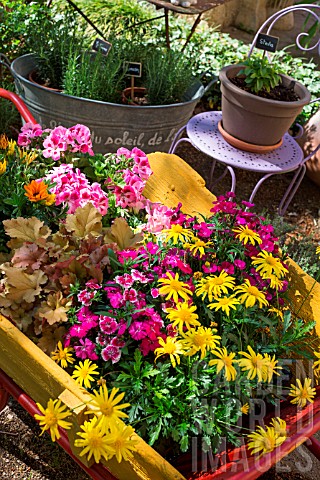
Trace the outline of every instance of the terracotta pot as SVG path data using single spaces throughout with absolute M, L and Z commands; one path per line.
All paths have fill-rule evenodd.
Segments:
M 132 91 L 131 87 L 127 87 L 129 88 L 124 89 L 122 93 L 122 101 L 124 104 L 138 106 L 145 105 L 148 103 L 140 103 L 136 100 L 138 99 L 142 99 L 146 97 L 146 88 L 142 87 L 133 87 L 134 95 L 132 100 Z
M 310 102 L 311 96 L 308 90 L 300 82 L 295 82 L 294 89 L 299 98 L 299 101 L 287 102 L 262 98 L 245 91 L 235 85 L 230 81 L 241 69 L 243 65 L 232 65 L 223 68 L 220 72 L 219 76 L 221 83 L 223 128 L 231 135 L 247 143 L 266 146 L 277 144 L 290 127 L 299 113 L 301 112 L 304 106 Z M 293 78 L 281 74 L 283 84 L 289 85 Z
M 47 89 L 47 90 L 55 92 L 62 92 L 62 90 L 49 87 L 43 83 L 42 83 L 38 81 L 37 72 L 38 71 L 34 70 L 29 73 L 28 78 L 31 82 L 37 85 Z

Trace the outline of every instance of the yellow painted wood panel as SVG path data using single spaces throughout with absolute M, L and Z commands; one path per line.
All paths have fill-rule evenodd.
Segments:
M 201 213 L 208 216 L 213 214 L 209 210 L 213 207 L 212 203 L 216 198 L 205 186 L 205 182 L 202 177 L 177 155 L 159 152 L 155 152 L 148 155 L 150 166 L 154 173 L 149 178 L 145 187 L 143 194 L 153 202 L 160 202 L 169 207 L 176 207 L 180 201 L 183 204 L 182 211 L 192 216 Z

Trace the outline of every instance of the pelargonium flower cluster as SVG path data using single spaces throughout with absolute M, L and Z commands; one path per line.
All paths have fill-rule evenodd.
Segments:
M 87 153 L 92 156 L 94 155 L 92 148 L 92 142 L 89 128 L 80 124 L 67 128 L 59 126 L 51 130 L 47 129 L 43 130 L 39 124 L 34 125 L 29 122 L 22 127 L 21 132 L 18 137 L 18 145 L 24 147 L 31 145 L 36 140 L 41 138 L 45 134 L 47 135 L 43 141 L 43 149 L 42 153 L 45 158 L 51 158 L 56 161 L 66 156 L 67 153 Z
M 46 175 L 45 180 L 54 185 L 49 189 L 51 194 L 55 194 L 55 201 L 56 205 L 64 204 L 68 205 L 68 213 L 74 213 L 77 208 L 85 206 L 89 201 L 104 216 L 108 210 L 108 195 L 102 189 L 99 183 L 95 182 L 91 184 L 83 173 L 78 168 L 74 169 L 71 164 L 63 164 L 58 167 L 55 167 Z

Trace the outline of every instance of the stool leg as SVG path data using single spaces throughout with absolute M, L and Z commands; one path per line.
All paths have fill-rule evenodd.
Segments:
M 258 190 L 264 181 L 271 176 L 275 174 L 272 173 L 270 174 L 264 175 L 257 183 L 254 188 L 249 199 L 250 204 L 253 200 Z
M 184 137 L 180 139 L 170 148 L 170 149 L 168 153 L 169 153 L 173 154 L 176 150 L 176 149 L 180 143 L 185 142 L 183 141 L 190 143 L 192 145 L 193 145 L 189 138 L 185 137 Z
M 278 212 L 280 216 L 284 215 L 291 201 L 302 181 L 306 171 L 306 167 L 305 164 L 302 164 L 295 174 L 281 201 L 278 208 Z
M 168 153 L 173 153 L 174 148 L 175 150 L 175 145 L 179 137 L 183 131 L 186 127 L 185 125 L 179 129 L 177 133 L 176 133 L 169 150 Z

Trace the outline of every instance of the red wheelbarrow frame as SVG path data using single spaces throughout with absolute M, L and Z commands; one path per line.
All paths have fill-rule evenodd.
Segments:
M 288 402 L 282 402 L 281 418 L 286 420 L 288 428 L 288 438 L 282 445 L 272 452 L 259 458 L 250 455 L 245 445 L 223 452 L 216 456 L 217 468 L 214 472 L 201 473 L 197 476 L 197 480 L 254 480 L 274 465 L 300 445 L 303 444 L 320 460 L 320 442 L 312 436 L 320 429 L 320 387 L 317 387 L 315 401 L 302 410 L 297 410 Z M 5 372 L 0 369 L 0 413 L 5 407 L 10 395 L 17 400 L 22 407 L 31 415 L 42 413 L 38 409 L 34 400 L 21 389 Z M 57 441 L 62 447 L 81 467 L 93 480 L 118 480 L 103 464 L 85 465 L 73 452 L 66 432 L 60 428 L 61 438 Z M 0 96 L 11 101 L 17 108 L 25 122 L 37 123 L 21 98 L 14 93 L 0 88 Z M 150 476 L 144 475 L 144 479 L 154 480 Z M 181 478 L 173 475 L 169 479 Z M 169 480 L 166 476 L 162 480 Z

